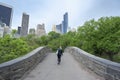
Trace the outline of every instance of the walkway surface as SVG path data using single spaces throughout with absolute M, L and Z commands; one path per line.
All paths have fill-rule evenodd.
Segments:
M 35 66 L 37 67 L 29 73 L 24 79 L 25 80 L 103 80 L 101 79 L 97 76 L 91 73 L 84 69 L 82 69 L 81 65 L 73 58 L 71 54 L 67 53 L 64 53 L 63 57 L 62 55 L 62 61 L 60 65 L 57 65 L 57 58 L 55 53 L 50 53 L 42 62 L 37 65 L 39 66 Z

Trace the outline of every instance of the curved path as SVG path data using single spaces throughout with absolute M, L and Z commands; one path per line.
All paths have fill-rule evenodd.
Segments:
M 35 66 L 37 67 L 29 73 L 23 80 L 104 80 L 102 79 L 101 79 L 97 76 L 95 74 L 91 73 L 88 71 L 82 68 L 80 64 L 73 58 L 71 54 L 65 53 L 64 54 L 62 57 L 62 61 L 60 65 L 57 65 L 57 58 L 55 53 L 50 53 L 42 62 L 37 65 L 39 66 Z

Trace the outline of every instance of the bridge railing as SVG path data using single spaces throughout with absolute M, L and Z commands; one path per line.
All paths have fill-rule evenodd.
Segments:
M 98 75 L 102 77 L 106 80 L 120 80 L 120 64 L 118 63 L 113 62 L 99 57 L 92 55 L 76 47 L 69 47 L 65 49 L 65 52 L 68 52 L 72 54 L 78 62 L 82 63 L 84 66 L 94 72 Z
M 40 62 L 50 51 L 51 53 L 51 49 L 47 47 L 40 47 L 32 51 L 26 55 L 22 57 L 20 57 L 16 59 L 10 61 L 0 64 L 0 80 L 17 80 L 21 78 L 22 76 L 26 74 Z

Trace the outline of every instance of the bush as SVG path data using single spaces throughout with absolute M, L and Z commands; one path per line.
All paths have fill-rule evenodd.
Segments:
M 0 63 L 11 60 L 12 59 L 19 57 L 26 54 L 32 50 L 30 45 L 28 45 L 28 43 L 22 39 L 20 38 L 12 38 L 8 35 L 7 34 L 4 38 L 0 38 Z M 32 46 L 34 46 L 33 44 Z

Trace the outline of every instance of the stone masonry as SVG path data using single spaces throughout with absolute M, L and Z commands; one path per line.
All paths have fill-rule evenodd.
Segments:
M 70 47 L 66 48 L 65 52 L 71 53 L 75 58 L 78 62 L 82 63 L 85 67 L 89 69 L 98 75 L 102 77 L 106 80 L 120 80 L 120 64 L 118 63 L 113 62 L 99 57 L 97 57 L 86 52 L 76 47 Z
M 0 80 L 17 80 L 21 78 L 26 74 L 39 63 L 40 63 L 41 60 L 42 62 L 42 58 L 43 60 L 45 56 L 50 52 L 51 52 L 51 49 L 47 47 L 40 47 L 36 49 L 26 55 L 22 57 L 20 57 L 16 59 L 10 61 L 0 64 Z

